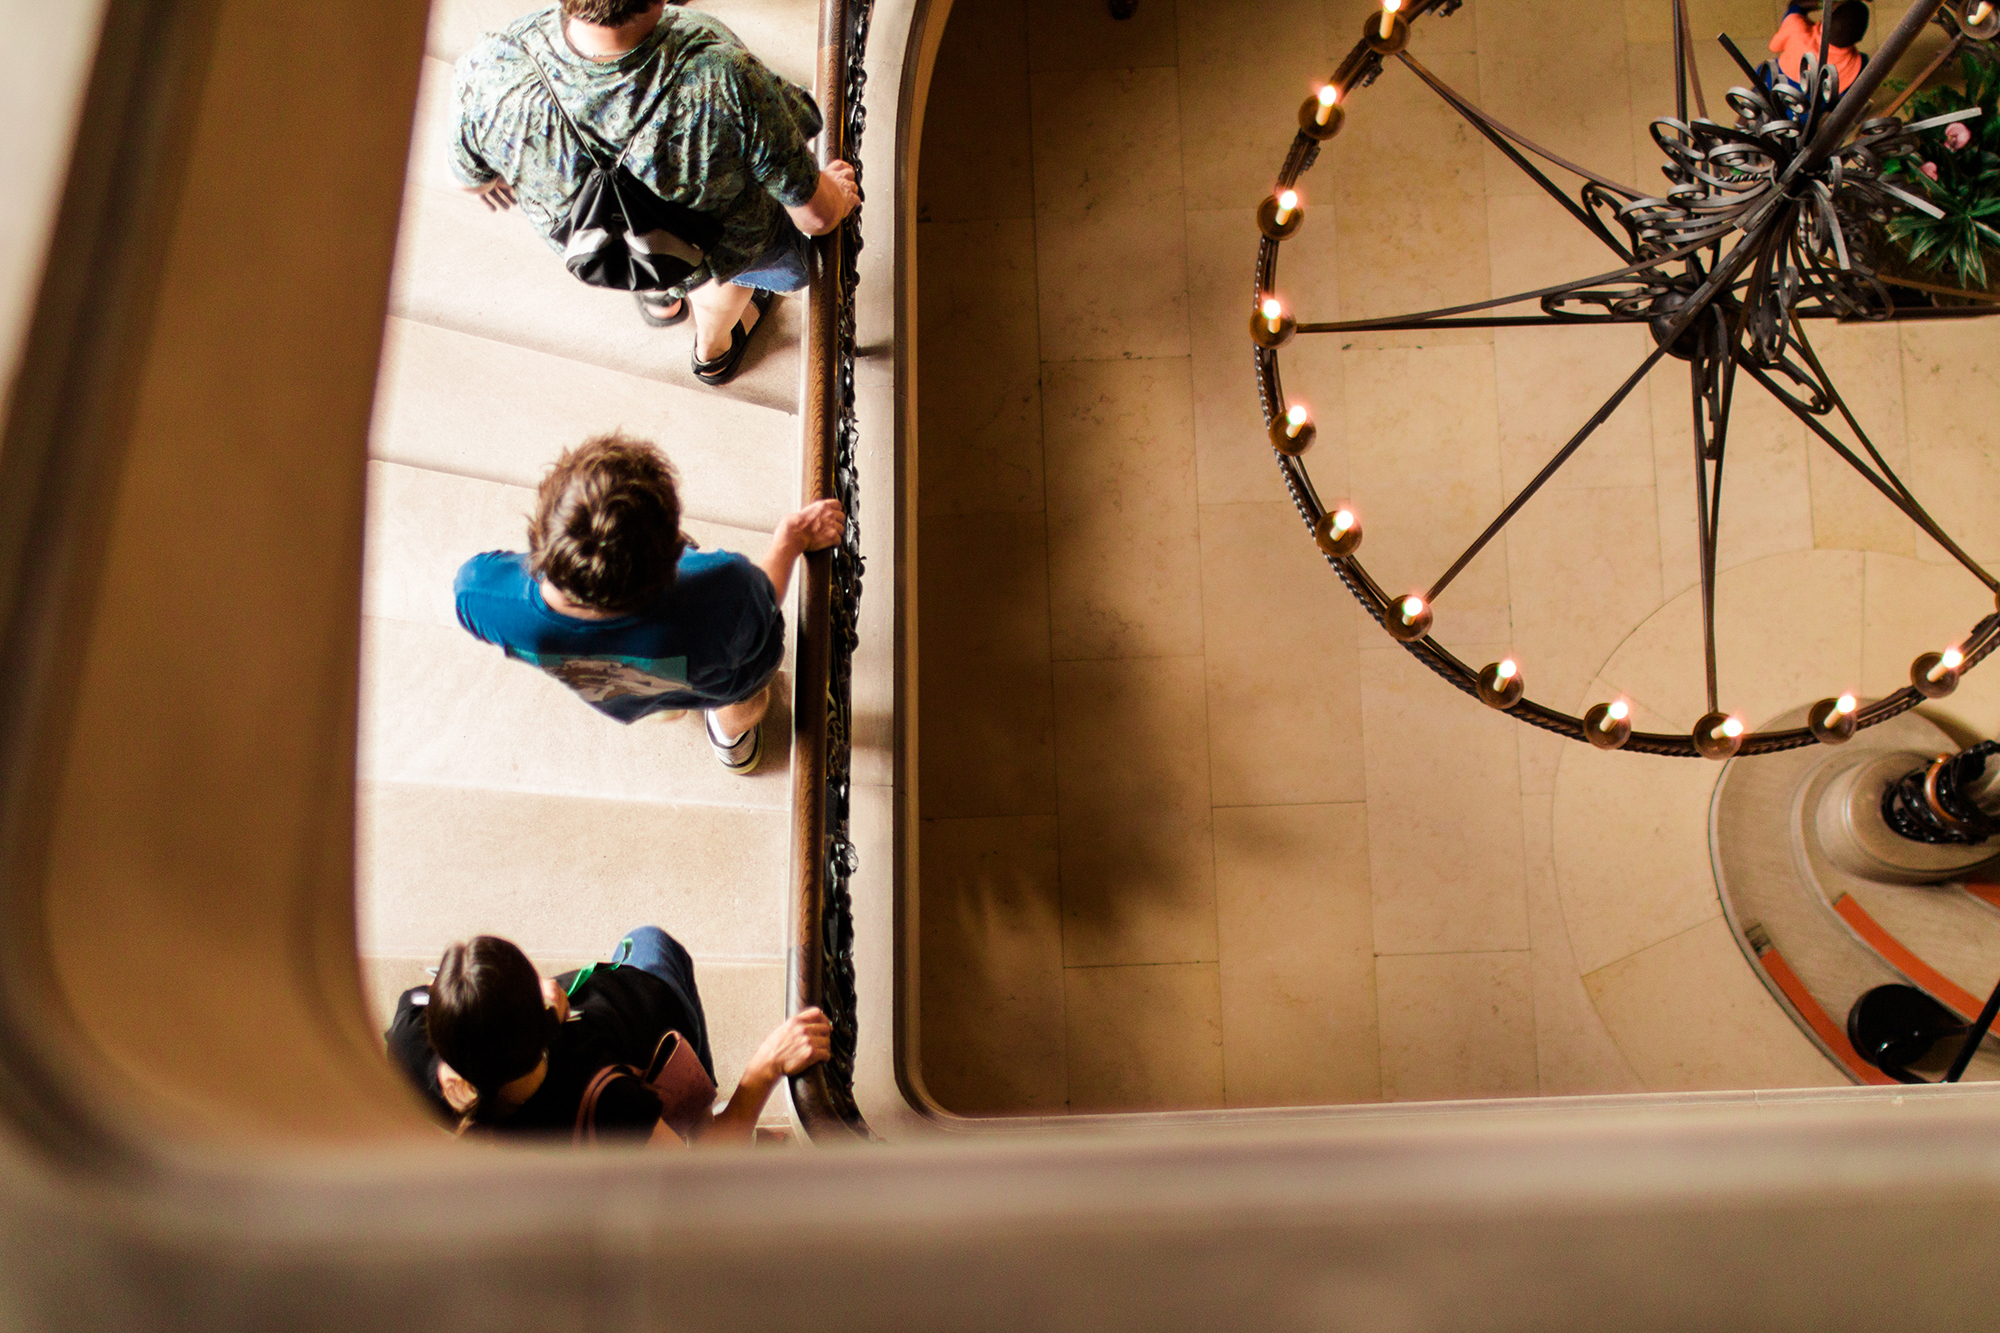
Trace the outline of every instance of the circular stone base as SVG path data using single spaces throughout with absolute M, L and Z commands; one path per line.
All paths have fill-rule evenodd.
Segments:
M 1880 813 L 1884 793 L 1913 769 L 1934 761 L 1939 751 L 1898 750 L 1837 753 L 1811 780 L 1804 807 L 1812 818 L 1820 849 L 1843 871 L 1861 878 L 1891 883 L 1924 884 L 1949 879 L 1994 858 L 1992 846 L 1918 843 L 1901 837 L 1888 828 Z M 1943 753 L 1957 749 L 1947 739 Z
M 2000 968 L 2000 911 L 1966 894 L 1957 883 L 1936 883 L 1994 858 L 1994 848 L 1918 846 L 1869 825 L 1865 814 L 1889 780 L 1959 745 L 1937 724 L 1913 712 L 1863 732 L 1846 746 L 1816 746 L 1728 763 L 1717 786 L 1710 810 L 1710 845 L 1718 890 L 1731 931 L 1760 980 L 1800 1027 L 1843 1072 L 1848 1067 L 1780 988 L 1758 956 L 1763 949 L 1777 950 L 1836 1029 L 1844 1031 L 1847 1012 L 1859 995 L 1876 986 L 1913 981 L 1866 942 L 1834 906 L 1845 897 L 1930 967 L 1982 999 Z M 2000 1051 L 1991 1037 L 1964 1077 L 1968 1080 L 2000 1079 Z M 1800 725 L 1805 709 L 1794 709 L 1766 725 L 1776 727 Z

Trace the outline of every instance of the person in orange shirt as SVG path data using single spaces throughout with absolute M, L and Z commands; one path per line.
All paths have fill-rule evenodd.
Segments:
M 1808 55 L 1817 58 L 1822 40 L 1822 26 L 1808 17 L 1818 6 L 1791 0 L 1782 23 L 1769 43 L 1776 72 L 1797 85 L 1803 85 L 1803 66 Z M 1827 63 L 1837 71 L 1838 89 L 1844 93 L 1868 59 L 1854 48 L 1869 26 L 1869 10 L 1860 0 L 1844 0 L 1833 6 L 1826 22 Z

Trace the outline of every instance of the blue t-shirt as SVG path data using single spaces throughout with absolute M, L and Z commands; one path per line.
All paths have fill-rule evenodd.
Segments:
M 577 619 L 554 611 L 543 600 L 525 553 L 497 551 L 480 554 L 462 565 L 454 584 L 460 625 L 480 640 L 500 646 L 509 657 L 535 665 L 565 683 L 598 710 L 626 724 L 661 710 L 715 707 L 749 698 L 779 666 L 783 652 L 783 620 L 769 577 L 745 557 L 731 552 L 684 552 L 678 564 L 676 581 L 643 611 L 608 620 Z

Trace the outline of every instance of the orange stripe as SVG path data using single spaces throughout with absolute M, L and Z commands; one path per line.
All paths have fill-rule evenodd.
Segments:
M 1868 945 L 1893 967 L 1902 972 L 1921 989 L 1954 1010 L 1969 1021 L 1977 1017 L 1983 1006 L 1983 1001 L 1950 980 L 1919 958 L 1888 932 L 1848 895 L 1844 894 L 1834 904 L 1834 909 Z
M 2000 883 L 1967 880 L 1963 886 L 1966 892 L 1990 905 L 2000 908 Z
M 1758 960 L 1781 991 L 1820 1039 L 1860 1082 L 1876 1085 L 1895 1085 L 1898 1081 L 1863 1060 L 1850 1042 L 1845 1032 L 1835 1024 L 1774 947 L 1758 954 Z

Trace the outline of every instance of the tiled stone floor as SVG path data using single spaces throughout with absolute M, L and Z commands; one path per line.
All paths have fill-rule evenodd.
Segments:
M 1450 691 L 1362 619 L 1305 537 L 1270 463 L 1244 341 L 1255 223 L 1299 102 L 1331 68 L 1372 6 L 1353 0 L 1145 0 L 1123 25 L 1083 0 L 955 0 L 927 115 L 919 180 L 918 754 L 922 1065 L 929 1092 L 954 1111 L 1043 1113 L 1836 1083 L 1840 1076 L 1792 1030 L 1734 950 L 1705 863 L 1711 765 L 1596 752 L 1511 723 Z M 1438 607 L 1437 635 L 1467 661 L 1517 655 L 1536 697 L 1570 709 L 1623 691 L 1655 727 L 1684 730 L 1700 710 L 1686 372 L 1669 361 L 1454 585 Z M 1310 467 L 1323 495 L 1351 495 L 1367 516 L 1369 567 L 1391 588 L 1428 583 L 1646 352 L 1637 330 L 1498 330 L 1301 339 L 1286 353 L 1286 384 L 1320 422 Z M 1756 391 L 1739 399 L 1722 519 L 1724 697 L 1757 719 L 1846 687 L 1893 689 L 1911 656 L 1963 633 L 1985 602 L 1980 589 Z M 1347 128 L 1306 180 L 1307 226 L 1285 249 L 1279 286 L 1305 316 L 1329 320 L 1420 309 L 1603 271 L 1606 253 L 1399 67 L 1352 100 Z M 1420 28 L 1411 53 L 1505 122 L 1617 179 L 1658 181 L 1648 122 L 1672 111 L 1666 1 L 1479 0 Z M 1821 351 L 1888 456 L 1975 556 L 1995 556 L 1997 375 L 1977 357 L 1984 328 L 1826 328 Z M 1769 0 L 1695 0 L 1690 9 L 1711 108 L 1731 81 L 1715 31 L 1760 48 L 1778 14 Z M 1988 736 L 2000 725 L 2000 683 L 1972 677 L 1947 711 Z

